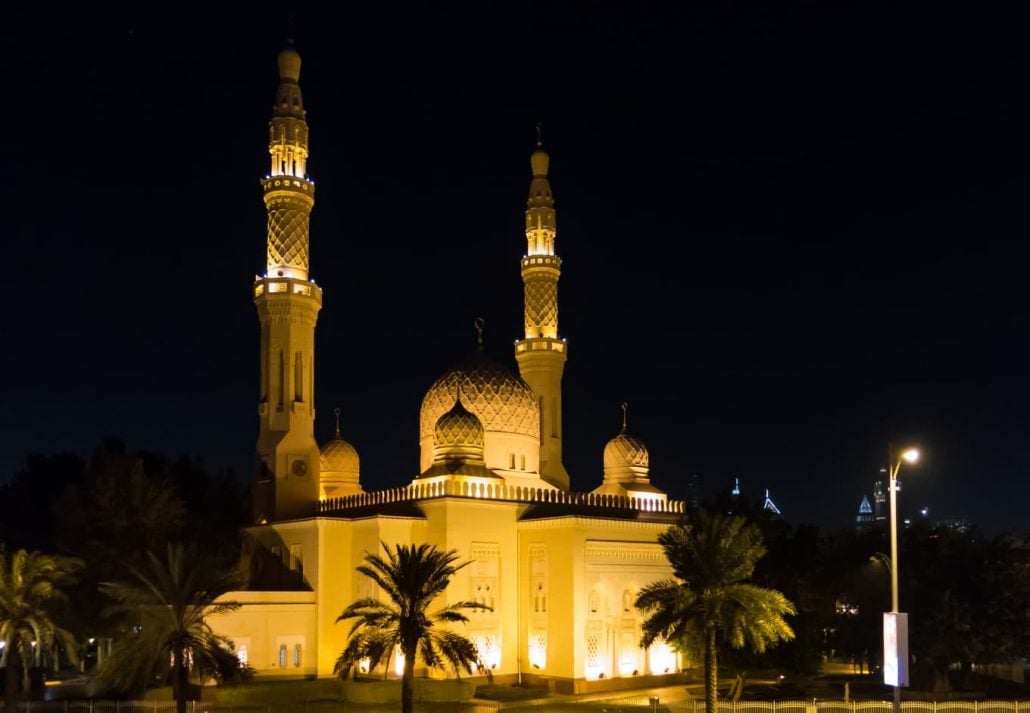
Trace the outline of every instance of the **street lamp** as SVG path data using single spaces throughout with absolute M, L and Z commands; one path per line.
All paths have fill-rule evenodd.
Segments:
M 897 477 L 903 463 L 914 464 L 919 461 L 920 453 L 916 448 L 909 448 L 901 453 L 896 463 L 889 448 L 889 484 L 890 534 L 891 546 L 890 567 L 892 591 L 892 609 L 890 615 L 885 615 L 884 638 L 885 638 L 884 671 L 885 681 L 894 686 L 893 697 L 893 713 L 900 713 L 900 687 L 907 684 L 907 618 L 899 613 L 899 598 L 898 575 L 899 569 L 897 527 L 897 494 L 898 486 Z M 894 661 L 888 666 L 889 655 L 893 656 Z

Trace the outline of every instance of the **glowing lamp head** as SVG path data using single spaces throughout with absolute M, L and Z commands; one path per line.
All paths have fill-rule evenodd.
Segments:
M 910 448 L 903 452 L 901 456 L 903 460 L 911 464 L 918 462 L 920 455 L 920 451 L 914 448 Z

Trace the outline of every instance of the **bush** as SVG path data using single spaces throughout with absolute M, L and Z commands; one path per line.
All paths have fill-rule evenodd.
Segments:
M 549 693 L 547 685 L 537 685 L 513 684 L 509 686 L 495 685 L 481 685 L 476 688 L 475 697 L 481 699 L 499 701 L 513 701 L 528 700 L 548 697 Z

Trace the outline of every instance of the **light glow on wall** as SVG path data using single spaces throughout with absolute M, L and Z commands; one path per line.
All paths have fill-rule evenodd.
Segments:
M 371 666 L 371 660 L 368 656 L 363 658 L 358 661 L 358 672 L 362 674 L 368 674 L 370 670 Z
M 529 661 L 531 666 L 535 669 L 544 669 L 546 665 L 546 636 L 543 634 L 530 635 L 529 648 Z
M 492 634 L 473 636 L 473 641 L 476 646 L 482 664 L 489 670 L 495 670 L 499 667 L 501 658 L 501 649 L 497 636 Z
M 405 662 L 405 657 L 403 653 L 398 648 L 395 652 L 395 661 L 394 670 L 396 675 L 402 676 L 404 672 Z
M 671 673 L 675 672 L 676 666 L 676 655 L 671 646 L 667 642 L 659 641 L 653 644 L 649 650 L 650 670 L 651 674 L 658 674 Z

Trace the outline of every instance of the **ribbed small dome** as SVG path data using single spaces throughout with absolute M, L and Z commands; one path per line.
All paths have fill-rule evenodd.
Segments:
M 450 410 L 437 420 L 434 436 L 434 449 L 462 448 L 477 449 L 481 457 L 484 444 L 484 429 L 479 417 L 464 408 L 459 398 Z
M 322 472 L 337 472 L 357 475 L 360 471 L 360 458 L 355 448 L 348 442 L 344 440 L 338 435 L 323 445 L 321 449 L 320 462 L 320 468 Z
M 610 469 L 614 469 L 631 467 L 649 469 L 649 453 L 643 442 L 636 438 L 625 433 L 621 433 L 606 444 L 603 456 L 604 467 L 606 472 Z

